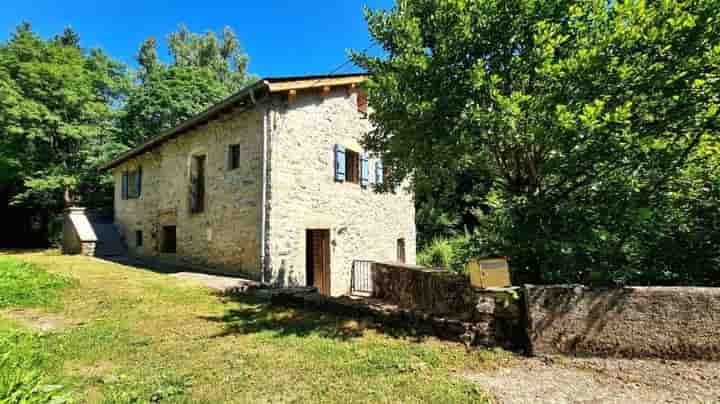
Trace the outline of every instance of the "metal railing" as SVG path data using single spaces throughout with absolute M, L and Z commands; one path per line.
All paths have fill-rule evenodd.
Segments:
M 371 295 L 373 291 L 372 272 L 372 261 L 362 260 L 354 260 L 352 265 L 351 288 L 351 294 L 356 295 L 363 295 L 367 296 Z

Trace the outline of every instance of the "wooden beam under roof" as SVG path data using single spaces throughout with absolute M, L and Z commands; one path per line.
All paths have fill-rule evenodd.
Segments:
M 282 92 L 292 90 L 300 90 L 305 89 L 329 87 L 346 86 L 360 83 L 366 80 L 368 76 L 362 75 L 357 75 L 355 76 L 328 78 L 308 79 L 292 80 L 273 82 L 267 82 L 268 86 L 271 93 Z
M 293 89 L 292 89 L 288 91 L 288 103 L 291 104 L 296 100 L 297 92 L 297 90 Z

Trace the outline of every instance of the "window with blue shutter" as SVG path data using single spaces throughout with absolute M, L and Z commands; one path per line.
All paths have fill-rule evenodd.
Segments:
M 129 175 L 127 171 L 122 172 L 121 189 L 121 197 L 123 200 L 127 200 L 128 198 Z
M 375 170 L 375 181 L 377 185 L 383 185 L 384 179 L 384 174 L 383 165 L 381 160 L 376 161 Z
M 367 186 L 369 182 L 369 170 L 370 172 L 368 154 L 366 153 L 362 153 L 361 160 L 361 174 L 360 183 L 362 187 L 367 187 Z
M 340 145 L 335 145 L 335 180 L 339 182 L 345 182 L 345 150 L 344 146 Z

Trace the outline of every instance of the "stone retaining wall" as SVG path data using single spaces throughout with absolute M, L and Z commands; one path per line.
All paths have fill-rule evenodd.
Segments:
M 579 286 L 526 286 L 525 290 L 528 318 L 528 330 L 531 352 L 535 354 L 566 354 L 635 357 L 657 357 L 681 359 L 720 359 L 720 288 L 664 287 L 591 288 Z
M 433 318 L 442 318 L 466 324 L 470 334 L 469 339 L 473 345 L 492 346 L 500 346 L 513 349 L 524 348 L 526 343 L 522 310 L 523 306 L 520 297 L 519 288 L 475 289 L 466 277 L 441 269 L 432 269 L 418 266 L 382 263 L 372 263 L 373 297 L 398 306 L 403 309 L 422 312 Z
M 573 285 L 527 286 L 520 288 L 474 289 L 467 278 L 444 270 L 397 264 L 374 263 L 372 268 L 374 297 L 402 308 L 426 313 L 430 316 L 456 320 L 469 325 L 473 343 L 479 345 L 522 348 L 533 354 L 564 354 L 597 356 L 652 357 L 675 359 L 720 359 L 720 288 L 678 287 L 649 287 L 593 288 Z

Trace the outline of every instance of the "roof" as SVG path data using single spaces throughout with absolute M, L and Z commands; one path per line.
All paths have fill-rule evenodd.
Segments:
M 200 113 L 184 121 L 172 128 L 165 130 L 154 137 L 122 154 L 115 159 L 101 166 L 100 171 L 108 170 L 118 166 L 123 163 L 156 147 L 167 141 L 191 130 L 197 126 L 205 123 L 239 106 L 251 106 L 255 104 L 256 100 L 267 94 L 280 93 L 292 90 L 302 90 L 316 88 L 344 86 L 360 83 L 367 79 L 367 75 L 363 73 L 355 74 L 325 75 L 316 75 L 281 77 L 267 77 L 259 80 L 254 83 L 243 88 L 237 92 Z

